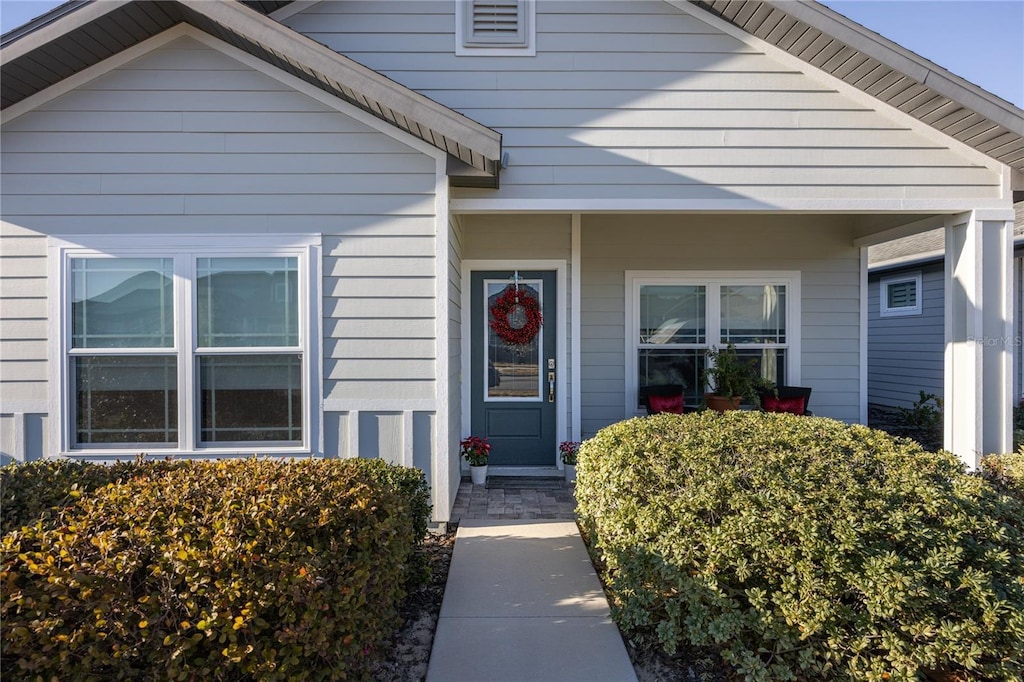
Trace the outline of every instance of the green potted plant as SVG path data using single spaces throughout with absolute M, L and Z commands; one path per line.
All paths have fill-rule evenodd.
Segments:
M 712 348 L 707 353 L 709 364 L 702 374 L 702 382 L 713 389 L 705 394 L 705 403 L 708 408 L 721 412 L 739 408 L 740 402 L 745 399 L 756 407 L 760 406 L 759 391 L 774 389 L 774 383 L 761 377 L 756 368 L 756 360 L 752 359 L 745 360 L 740 358 L 733 344 L 729 344 L 725 349 Z
M 487 439 L 476 436 L 470 436 L 460 441 L 461 456 L 465 458 L 470 466 L 471 479 L 474 485 L 483 485 L 486 481 L 489 454 L 491 447 Z
M 576 467 L 578 451 L 581 443 L 577 441 L 563 441 L 559 446 L 560 457 L 564 466 L 566 482 L 574 482 L 576 479 Z

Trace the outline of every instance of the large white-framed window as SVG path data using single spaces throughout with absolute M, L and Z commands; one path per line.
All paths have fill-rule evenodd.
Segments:
M 52 318 L 59 324 L 51 341 L 52 372 L 59 390 L 53 412 L 60 418 L 60 452 L 92 454 L 156 451 L 170 453 L 311 452 L 318 418 L 312 407 L 319 402 L 319 236 L 265 235 L 200 236 L 51 238 Z
M 921 298 L 922 276 L 921 272 L 908 273 L 908 274 L 885 277 L 880 280 L 880 292 L 879 315 L 885 317 L 917 315 L 922 314 L 922 303 Z
M 752 359 L 763 376 L 781 385 L 798 384 L 800 379 L 800 273 L 795 271 L 722 272 L 626 271 L 626 344 L 627 374 L 625 384 L 626 414 L 641 414 L 643 407 L 643 390 L 650 386 L 681 386 L 686 404 L 692 407 L 699 404 L 706 388 L 701 381 L 707 362 L 708 349 L 734 344 L 740 356 Z
M 536 56 L 535 25 L 536 7 L 535 0 L 455 0 L 456 31 L 455 36 L 455 51 L 457 56 Z

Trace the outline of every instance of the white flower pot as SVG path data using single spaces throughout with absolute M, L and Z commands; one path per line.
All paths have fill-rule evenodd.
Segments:
M 565 480 L 568 482 L 576 482 L 576 465 L 568 464 L 564 464 L 565 476 Z
M 470 466 L 471 480 L 474 485 L 484 485 L 486 481 L 488 465 L 483 465 L 481 466 Z

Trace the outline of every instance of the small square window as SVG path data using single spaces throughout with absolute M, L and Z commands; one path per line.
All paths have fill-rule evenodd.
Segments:
M 881 316 L 894 316 L 917 315 L 922 313 L 921 298 L 921 273 L 915 273 L 910 275 L 885 278 L 880 281 L 880 303 L 879 310 Z

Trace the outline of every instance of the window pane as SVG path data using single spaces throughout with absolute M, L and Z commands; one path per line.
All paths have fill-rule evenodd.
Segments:
M 490 325 L 494 318 L 490 311 L 496 300 L 509 286 L 503 282 L 487 282 L 488 313 L 485 332 L 487 341 L 487 398 L 537 398 L 541 396 L 541 363 L 540 352 L 543 333 L 543 328 L 528 343 L 520 345 L 510 344 L 493 332 Z M 543 310 L 540 282 L 524 283 L 520 280 L 520 290 L 536 299 Z M 521 329 L 526 322 L 526 316 L 520 311 L 513 310 L 508 323 L 515 329 Z
M 72 348 L 162 348 L 173 347 L 173 259 L 117 258 L 72 259 Z
M 274 347 L 298 345 L 298 265 L 296 257 L 267 257 L 263 258 L 201 258 L 197 260 L 198 343 L 200 347 Z
M 200 358 L 201 429 L 199 438 L 204 442 L 277 442 L 283 444 L 300 444 L 302 440 L 302 420 L 301 355 L 295 354 L 277 355 L 210 356 Z
M 780 385 L 786 385 L 786 349 L 772 348 L 767 349 L 738 349 L 737 354 L 741 361 L 746 362 L 753 360 L 753 365 L 761 377 Z
M 706 363 L 705 349 L 639 349 L 639 383 L 638 408 L 643 408 L 642 391 L 649 386 L 671 385 L 681 386 L 685 402 L 691 405 L 698 404 L 703 394 L 703 388 L 699 382 Z
M 156 443 L 172 445 L 177 443 L 177 363 L 174 357 L 152 356 L 104 356 L 100 357 L 71 357 L 71 371 L 75 384 L 74 406 L 75 440 L 77 444 L 120 443 Z
M 786 287 L 779 285 L 760 285 L 756 286 L 722 286 L 721 291 L 722 327 L 722 343 L 742 344 L 747 343 L 786 343 Z
M 705 333 L 706 288 L 701 286 L 644 285 L 640 290 L 640 344 L 705 343 Z

